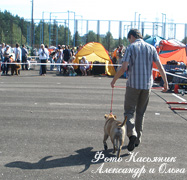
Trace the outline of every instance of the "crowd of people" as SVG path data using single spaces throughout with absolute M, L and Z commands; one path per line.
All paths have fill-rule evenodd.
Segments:
M 74 76 L 78 74 L 76 73 L 73 65 L 72 65 L 75 59 L 75 56 L 80 49 L 82 48 L 82 45 L 81 45 L 76 48 L 70 48 L 70 46 L 66 45 L 58 45 L 56 48 L 49 52 L 48 49 L 49 50 L 47 46 L 44 47 L 43 43 L 38 53 L 40 61 L 42 62 L 44 59 L 44 63 L 47 60 L 49 60 L 52 64 L 50 68 L 51 71 L 54 70 L 54 66 L 56 62 L 56 66 L 57 70 L 58 71 L 62 74 L 67 74 L 65 75 Z M 87 75 L 86 71 L 89 68 L 89 64 L 88 62 L 84 56 L 83 56 L 81 60 L 80 59 L 80 72 L 81 70 L 82 75 Z M 41 75 L 45 74 L 46 72 L 46 66 L 44 65 L 45 66 L 41 67 Z M 48 52 L 49 53 L 43 54 L 41 53 L 44 51 Z M 84 64 L 84 65 L 81 65 L 82 64 Z M 88 65 L 85 65 L 86 64 L 88 64 Z
M 51 63 L 50 67 L 50 71 L 51 71 L 55 70 L 61 74 L 72 76 L 78 75 L 77 74 L 72 64 L 75 60 L 75 56 L 79 50 L 83 47 L 81 44 L 78 47 L 74 48 L 70 48 L 70 46 L 66 45 L 59 45 L 56 47 L 50 48 L 49 49 L 47 45 L 41 44 L 39 50 L 37 51 L 37 55 L 39 58 L 39 63 L 41 64 L 39 72 L 39 75 L 44 76 L 46 75 L 47 68 L 46 67 L 46 63 L 49 62 Z M 16 48 L 12 48 L 8 45 L 5 45 L 5 43 L 3 43 L 0 50 L 1 60 L 1 65 L 2 75 L 7 75 L 11 66 L 8 64 L 14 60 L 14 62 L 21 63 L 22 70 L 27 70 L 29 69 L 28 64 L 28 57 L 29 53 L 27 48 L 23 44 L 21 48 L 18 42 L 15 47 Z M 117 64 L 122 64 L 121 60 L 122 60 L 126 48 L 122 45 L 120 45 L 113 51 L 112 56 L 111 58 L 114 65 Z M 80 63 L 78 71 L 83 75 L 81 76 L 87 76 L 87 71 L 89 68 L 89 63 L 85 56 L 83 56 L 81 60 L 78 62 Z M 118 71 L 120 67 L 121 66 L 115 66 L 115 70 Z M 14 57 L 11 57 L 13 53 Z M 19 69 L 19 73 L 20 75 L 20 71 Z
M 82 48 L 82 44 L 76 48 L 70 48 L 70 46 L 64 45 L 59 45 L 51 50 L 47 45 L 41 44 L 37 54 L 39 58 L 39 62 L 41 66 L 40 65 L 39 75 L 44 76 L 46 75 L 46 64 L 48 61 L 51 62 L 50 70 L 52 71 L 56 69 L 59 73 L 66 75 L 73 76 L 78 75 L 75 71 L 74 67 L 72 64 L 75 59 L 75 56 L 78 51 Z M 20 49 L 20 45 L 17 43 L 15 47 L 16 48 L 12 48 L 8 45 L 5 45 L 5 43 L 3 43 L 0 50 L 1 64 L 2 75 L 8 75 L 8 74 L 10 67 L 10 63 L 14 62 L 21 63 L 22 69 L 23 70 L 28 70 L 28 64 L 27 62 L 29 53 L 27 48 L 23 44 L 21 48 Z M 80 71 L 85 77 L 87 74 L 87 69 L 89 68 L 89 64 L 87 60 L 86 61 L 86 57 L 82 57 L 81 61 L 80 59 L 80 63 L 85 64 L 78 66 L 80 67 Z M 20 71 L 19 69 L 19 73 L 20 75 Z
M 63 74 L 71 75 L 75 76 L 76 74 L 72 65 L 67 65 L 73 63 L 73 61 L 75 58 L 75 53 L 76 55 L 75 48 L 70 48 L 70 46 L 64 45 L 58 45 L 56 49 L 55 49 L 50 53 L 48 61 L 49 60 L 52 64 L 57 63 L 57 71 L 58 71 Z M 53 64 L 50 68 L 50 70 L 52 70 L 54 69 L 54 65 Z M 60 65 L 61 64 L 63 65 Z
M 1 61 L 2 62 L 1 65 L 2 75 L 8 75 L 10 64 L 8 63 L 11 63 L 13 61 L 19 63 L 23 62 L 22 63 L 22 70 L 28 70 L 28 67 L 26 62 L 27 62 L 28 51 L 24 44 L 23 44 L 21 48 L 20 47 L 20 46 L 17 42 L 15 48 L 11 48 L 9 45 L 5 45 L 5 43 L 3 43 L 1 47 L 0 53 Z M 13 56 L 14 54 L 14 58 Z M 20 71 L 19 72 L 20 74 Z

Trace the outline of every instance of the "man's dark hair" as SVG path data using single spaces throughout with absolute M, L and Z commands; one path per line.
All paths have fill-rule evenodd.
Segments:
M 137 39 L 143 39 L 143 38 L 139 30 L 137 29 L 131 29 L 128 34 L 127 38 L 130 38 L 131 34 L 133 36 Z

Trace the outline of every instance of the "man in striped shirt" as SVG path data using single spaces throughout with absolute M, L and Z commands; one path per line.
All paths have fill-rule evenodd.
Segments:
M 143 41 L 141 33 L 136 29 L 131 29 L 128 34 L 128 39 L 131 44 L 126 50 L 124 56 L 122 60 L 122 66 L 116 74 L 113 79 L 111 83 L 111 87 L 113 88 L 117 79 L 126 72 L 128 68 L 128 78 L 126 86 L 125 100 L 124 105 L 124 117 L 127 116 L 127 135 L 129 138 L 128 150 L 131 151 L 140 144 L 143 129 L 144 119 L 145 112 L 148 104 L 150 92 L 151 92 L 151 88 L 153 84 L 152 69 L 152 62 L 156 63 L 158 69 L 161 75 L 164 82 L 164 88 L 163 92 L 166 92 L 168 89 L 168 84 L 166 74 L 164 69 L 160 61 L 155 47 Z M 135 113 L 135 118 L 133 117 Z

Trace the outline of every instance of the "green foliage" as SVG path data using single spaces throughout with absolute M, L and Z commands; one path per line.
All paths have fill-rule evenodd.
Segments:
M 97 37 L 96 33 L 92 32 L 94 31 L 89 31 L 87 35 L 86 34 L 87 38 L 86 40 L 88 42 L 86 43 L 91 42 L 97 42 Z
M 24 20 L 24 19 L 17 16 L 12 16 L 8 11 L 4 11 L 4 13 L 0 11 L 0 43 L 6 42 L 4 43 L 9 44 L 12 46 L 15 46 L 16 43 L 20 43 L 21 44 L 26 43 L 27 28 L 27 24 L 28 22 Z
M 81 44 L 82 44 L 81 36 L 79 34 L 77 30 L 74 37 L 75 39 L 75 45 L 76 47 L 80 45 Z M 74 39 L 73 38 L 73 40 L 74 40 Z
M 41 43 L 47 45 L 51 44 L 49 45 L 57 46 L 58 44 L 63 45 L 79 46 L 81 44 L 85 44 L 89 42 L 98 42 L 102 44 L 109 52 L 111 51 L 121 44 L 122 44 L 127 47 L 128 43 L 128 42 L 126 38 L 122 39 L 114 39 L 111 33 L 112 32 L 107 32 L 106 35 L 101 36 L 97 34 L 93 31 L 89 31 L 88 34 L 85 35 L 81 37 L 78 31 L 72 36 L 71 32 L 66 25 L 66 22 L 64 25 L 60 24 L 55 20 L 51 23 L 47 22 L 41 20 L 40 22 L 36 24 L 35 22 L 34 27 L 33 43 L 35 48 L 39 48 Z M 24 20 L 24 18 L 20 18 L 19 16 L 13 16 L 10 12 L 6 11 L 2 12 L 0 10 L 0 44 L 4 42 L 5 43 L 10 45 L 14 47 L 16 43 L 22 44 L 26 44 L 27 46 L 31 46 L 31 22 Z M 49 42 L 49 37 L 51 34 L 50 43 Z
M 187 44 L 187 37 L 185 37 L 182 41 L 182 43 Z
M 112 35 L 111 32 L 107 32 L 106 36 L 103 38 L 102 43 L 106 50 L 111 51 L 112 51 L 112 50 L 114 47 L 114 40 Z

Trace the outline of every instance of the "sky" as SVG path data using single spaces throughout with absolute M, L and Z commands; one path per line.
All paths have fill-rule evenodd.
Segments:
M 62 19 L 68 18 L 68 10 L 69 12 L 69 18 L 72 19 L 74 18 L 74 13 L 76 19 L 101 20 L 112 20 L 131 21 L 135 21 L 135 14 L 137 22 L 139 16 L 141 21 L 146 21 L 153 22 L 157 21 L 162 22 L 162 18 L 165 17 L 167 22 L 182 23 L 187 23 L 186 12 L 186 5 L 185 1 L 180 1 L 180 3 L 173 2 L 170 0 L 159 0 L 155 1 L 147 0 L 136 0 L 130 1 L 120 0 L 116 1 L 102 0 L 65 0 L 33 0 L 34 6 L 34 19 L 42 19 L 42 13 L 45 19 L 49 19 L 50 12 L 52 12 L 52 18 Z M 31 10 L 32 0 L 11 0 L 7 1 L 3 0 L 0 0 L 1 2 L 0 9 L 3 13 L 5 9 L 14 15 L 17 15 L 26 19 L 31 19 Z M 181 29 L 181 32 L 184 34 L 184 27 L 179 25 L 176 29 Z M 62 13 L 56 13 L 60 11 Z M 183 27 L 183 33 L 182 31 Z

